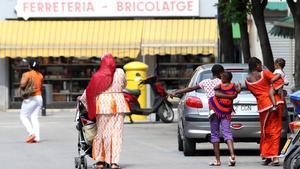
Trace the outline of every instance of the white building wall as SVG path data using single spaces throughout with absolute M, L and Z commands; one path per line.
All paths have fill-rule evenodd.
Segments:
M 262 57 L 262 53 L 260 45 L 260 41 L 258 35 L 257 29 L 255 25 L 253 17 L 251 15 L 249 22 L 250 24 L 248 25 L 249 31 L 250 50 L 251 57 L 256 57 L 260 59 L 262 61 L 263 61 Z
M 0 111 L 6 111 L 4 110 L 8 109 L 9 103 L 9 80 L 8 75 L 9 77 L 8 59 L 6 58 L 0 58 Z
M 293 76 L 294 70 L 294 41 L 295 40 L 286 38 L 274 36 L 270 34 L 269 33 L 269 38 L 273 54 L 274 60 L 277 58 L 281 58 L 285 59 L 286 63 L 284 70 L 287 75 L 288 79 L 290 83 L 289 84 L 289 85 L 285 88 L 290 89 L 294 86 L 294 80 Z M 266 23 L 268 33 L 274 25 L 270 22 L 269 22 Z

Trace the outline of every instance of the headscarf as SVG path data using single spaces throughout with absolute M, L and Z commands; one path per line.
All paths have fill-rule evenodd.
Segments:
M 103 55 L 101 60 L 100 63 L 100 68 L 96 71 L 98 72 L 94 73 L 87 87 L 86 92 L 87 101 L 88 113 L 88 117 L 91 121 L 92 120 L 96 118 L 96 97 L 103 92 L 109 88 L 112 83 L 114 74 L 116 67 L 116 65 L 113 57 L 112 54 L 107 54 Z

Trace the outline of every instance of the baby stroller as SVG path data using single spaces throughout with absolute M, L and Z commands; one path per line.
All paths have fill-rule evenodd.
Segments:
M 95 121 L 92 121 L 88 120 L 87 115 L 87 111 L 84 105 L 81 101 L 77 101 L 77 107 L 75 119 L 76 124 L 76 128 L 78 132 L 78 144 L 77 142 L 78 150 L 78 157 L 75 157 L 75 168 L 82 169 L 87 169 L 87 161 L 86 156 L 92 157 L 92 141 L 95 135 L 96 135 L 97 129 Z

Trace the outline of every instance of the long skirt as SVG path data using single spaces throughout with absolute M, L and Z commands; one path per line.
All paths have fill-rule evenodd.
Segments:
M 109 164 L 114 163 L 118 164 L 119 162 L 122 145 L 123 135 L 124 118 L 124 114 L 98 114 L 96 119 L 97 123 L 97 129 L 98 131 L 96 136 L 93 142 L 93 151 L 92 155 L 94 160 L 99 161 L 104 161 Z
M 260 113 L 261 137 L 260 142 L 260 146 L 261 156 L 267 158 L 277 157 L 279 153 L 280 140 L 282 125 L 282 116 L 283 106 L 284 105 L 280 104 L 277 111 L 276 112 L 272 112 L 266 111 Z

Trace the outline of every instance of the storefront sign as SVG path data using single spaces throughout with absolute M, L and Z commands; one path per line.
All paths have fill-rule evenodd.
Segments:
M 199 0 L 18 0 L 15 9 L 17 13 L 17 16 L 26 19 L 30 18 L 53 17 L 110 17 L 145 17 L 149 16 L 158 17 L 167 17 L 190 16 L 199 16 Z

